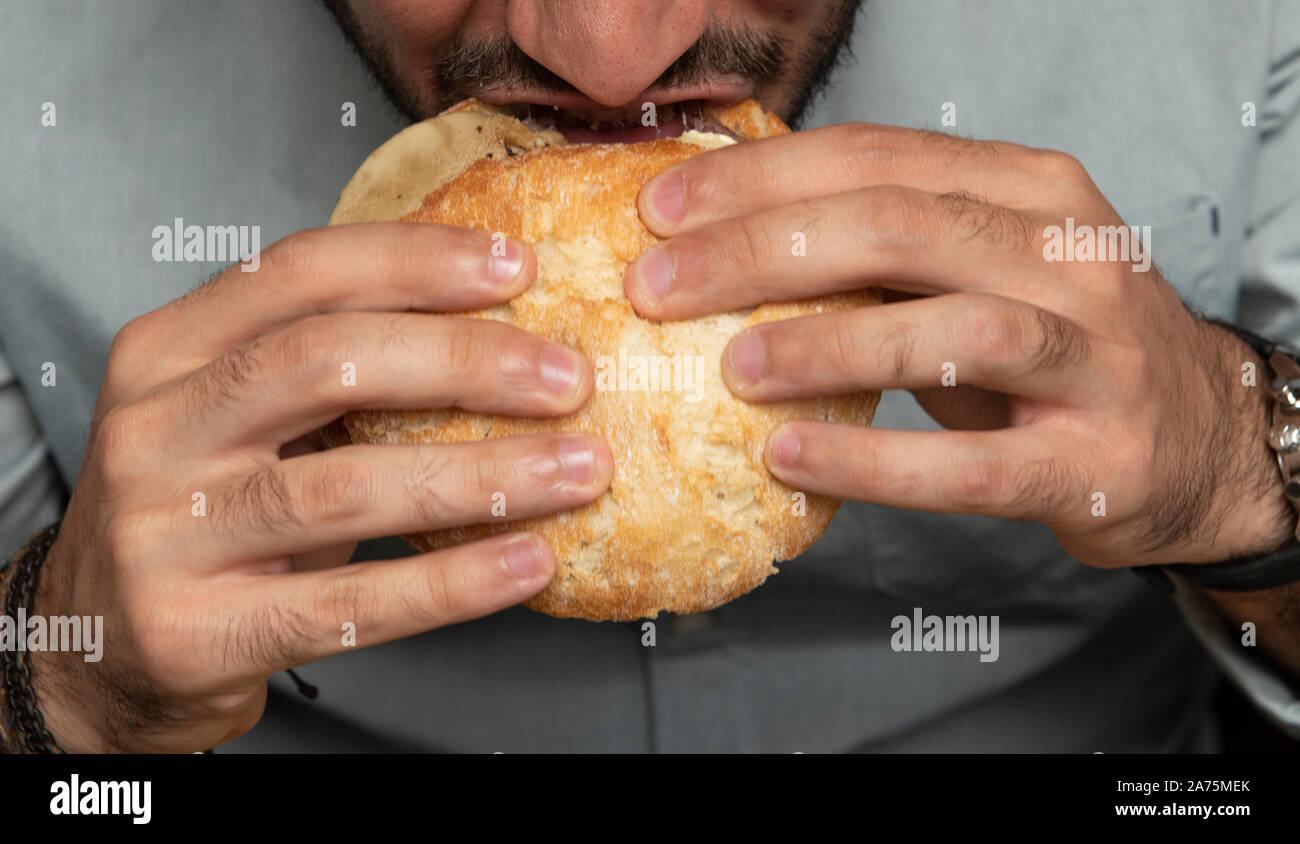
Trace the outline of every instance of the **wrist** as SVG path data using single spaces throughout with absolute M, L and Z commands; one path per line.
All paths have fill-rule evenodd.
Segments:
M 33 683 L 46 728 L 54 737 L 60 749 L 69 754 L 86 753 L 106 753 L 112 751 L 90 726 L 89 714 L 76 705 L 76 686 L 66 679 L 69 675 L 76 676 L 63 663 L 70 659 L 80 659 L 80 655 L 54 652 L 40 652 L 32 655 Z
M 70 703 L 85 696 L 71 692 L 63 678 L 67 676 L 69 661 L 78 658 L 80 654 L 53 649 L 19 649 L 12 641 L 0 658 L 0 664 L 4 667 L 0 716 L 3 721 L 6 751 L 14 753 L 41 752 L 99 752 L 84 719 Z M 13 624 L 28 627 L 32 619 L 41 618 L 48 621 L 64 614 L 48 585 L 53 580 L 47 569 L 52 563 L 58 543 L 54 537 L 59 527 L 55 525 L 41 531 L 9 562 L 4 580 L 0 584 L 0 608 Z M 28 629 L 16 630 L 20 642 L 30 635 Z
M 90 708 L 99 697 L 94 687 L 91 665 L 85 662 L 83 653 L 73 651 L 48 650 L 29 653 L 28 657 L 37 701 L 47 728 L 65 753 L 105 753 L 111 750 L 93 727 L 96 718 Z M 39 612 L 46 617 L 79 615 L 67 591 L 70 580 L 63 553 L 64 543 L 56 541 L 50 549 L 38 574 L 36 594 L 32 602 Z
M 1218 485 L 1216 493 L 1222 500 L 1220 522 L 1211 554 L 1193 562 L 1213 562 L 1268 553 L 1293 541 L 1298 516 L 1285 496 L 1276 454 L 1267 443 L 1273 423 L 1274 400 L 1268 388 L 1271 371 L 1268 361 L 1242 339 L 1217 325 L 1207 323 L 1206 328 L 1224 340 L 1223 371 L 1231 374 L 1232 386 L 1223 407 L 1228 416 L 1223 422 L 1239 434 L 1232 438 L 1237 455 L 1226 483 Z M 1254 379 L 1245 378 L 1249 368 L 1253 367 Z
M 1243 473 L 1239 496 L 1230 509 L 1220 532 L 1223 551 L 1218 560 L 1256 555 L 1278 549 L 1293 539 L 1298 516 L 1283 493 L 1283 480 L 1278 468 L 1276 454 L 1268 445 L 1268 433 L 1272 426 L 1272 402 L 1266 388 L 1241 388 L 1246 397 L 1238 414 L 1245 436 L 1242 441 Z M 1257 370 L 1266 374 L 1269 370 L 1265 367 Z

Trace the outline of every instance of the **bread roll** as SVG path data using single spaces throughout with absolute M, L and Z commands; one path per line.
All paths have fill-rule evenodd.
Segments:
M 795 491 L 770 476 L 761 459 L 767 435 L 785 420 L 808 418 L 858 425 L 870 424 L 880 393 L 763 405 L 743 403 L 727 390 L 720 373 L 721 354 L 730 337 L 756 323 L 878 303 L 876 292 L 857 292 L 797 303 L 775 304 L 688 321 L 656 322 L 638 317 L 621 289 L 626 265 L 658 240 L 642 226 L 636 208 L 637 191 L 656 174 L 706 149 L 735 142 L 724 134 L 691 131 L 678 138 L 631 144 L 569 144 L 555 131 L 533 131 L 513 117 L 471 100 L 396 135 L 369 158 L 344 190 L 330 223 L 393 219 L 449 224 L 502 233 L 532 244 L 539 265 L 534 285 L 506 305 L 464 316 L 505 321 L 576 349 L 594 363 L 597 387 L 581 411 L 560 419 L 521 419 L 451 410 L 367 411 L 348 413 L 334 429 L 335 438 L 360 443 L 458 442 L 555 431 L 581 431 L 601 435 L 613 450 L 615 466 L 611 488 L 593 503 L 557 515 L 520 520 L 492 519 L 484 501 L 484 523 L 404 537 L 425 552 L 512 530 L 532 530 L 549 540 L 559 564 L 554 580 L 526 605 L 553 616 L 603 620 L 626 620 L 708 610 L 746 593 L 776 571 L 773 563 L 797 556 L 823 534 L 840 502 Z M 776 116 L 747 101 L 711 117 L 736 136 L 751 139 L 790 132 Z

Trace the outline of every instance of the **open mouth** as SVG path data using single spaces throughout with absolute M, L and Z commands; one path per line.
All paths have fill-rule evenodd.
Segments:
M 601 121 L 553 106 L 523 103 L 512 106 L 509 112 L 534 131 L 557 130 L 569 143 L 633 143 L 680 137 L 685 131 L 700 131 L 725 135 L 739 140 L 736 135 L 709 115 L 708 103 L 703 100 L 688 100 L 657 106 L 653 112 L 643 111 L 639 119 L 624 119 L 613 121 Z

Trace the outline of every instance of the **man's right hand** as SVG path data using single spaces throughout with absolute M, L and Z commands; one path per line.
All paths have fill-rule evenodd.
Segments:
M 58 539 L 45 562 L 31 613 L 104 617 L 103 661 L 86 664 L 78 653 L 31 653 L 39 705 L 56 740 L 68 751 L 195 752 L 246 733 L 262 716 L 269 674 L 344 651 L 345 624 L 353 623 L 357 646 L 376 644 L 491 613 L 529 598 L 550 582 L 555 564 L 550 548 L 537 535 L 517 533 L 405 559 L 344 565 L 360 539 L 488 521 L 495 491 L 505 494 L 512 520 L 593 501 L 611 482 L 612 454 L 601 439 L 586 435 L 539 435 L 462 444 L 354 445 L 315 453 L 301 439 L 352 408 L 452 407 L 509 415 L 558 416 L 576 411 L 592 390 L 591 366 L 576 352 L 496 321 L 436 315 L 496 305 L 522 292 L 536 273 L 531 249 L 510 241 L 506 258 L 493 258 L 489 234 L 444 226 L 382 223 L 301 232 L 265 250 L 256 273 L 233 267 L 188 295 L 127 324 L 115 339 L 92 423 L 86 458 Z M 345 364 L 355 366 L 355 386 L 344 386 Z M 205 515 L 195 515 L 196 495 L 202 493 Z

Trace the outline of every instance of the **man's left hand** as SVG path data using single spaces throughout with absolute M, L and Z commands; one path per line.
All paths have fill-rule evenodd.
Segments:
M 694 157 L 661 174 L 641 191 L 638 208 L 648 228 L 666 240 L 629 267 L 625 290 L 639 313 L 653 319 L 676 319 L 871 286 L 902 294 L 883 306 L 761 324 L 733 338 L 722 359 L 723 376 L 737 397 L 763 402 L 884 389 L 907 389 L 947 431 L 898 431 L 799 421 L 777 428 L 766 444 L 766 463 L 776 477 L 800 489 L 896 507 L 1039 521 L 1049 526 L 1072 557 L 1097 567 L 1220 560 L 1273 548 L 1287 539 L 1291 518 L 1265 437 L 1268 425 L 1264 361 L 1233 335 L 1192 315 L 1152 264 L 1144 271 L 1125 255 L 1114 261 L 1048 261 L 1044 251 L 1048 226 L 1126 226 L 1076 159 L 1059 152 L 868 124 L 846 124 L 737 145 Z M 1260 386 L 1243 385 L 1244 363 L 1254 363 Z

